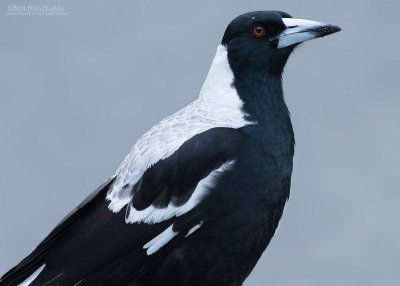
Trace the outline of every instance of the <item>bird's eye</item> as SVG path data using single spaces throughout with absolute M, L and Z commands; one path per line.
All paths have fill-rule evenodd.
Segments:
M 260 25 L 255 25 L 257 26 L 254 26 L 252 30 L 252 34 L 257 37 L 263 37 L 265 34 L 265 29 L 264 27 Z

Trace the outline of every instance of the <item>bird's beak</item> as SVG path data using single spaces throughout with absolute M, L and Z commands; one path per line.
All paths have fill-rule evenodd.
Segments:
M 300 19 L 290 18 L 283 18 L 282 20 L 286 27 L 286 29 L 280 34 L 276 37 L 275 37 L 270 40 L 278 40 L 277 48 L 283 48 L 309 40 L 325 36 L 336 32 L 341 31 L 341 28 L 335 25 L 328 24 L 320 22 Z

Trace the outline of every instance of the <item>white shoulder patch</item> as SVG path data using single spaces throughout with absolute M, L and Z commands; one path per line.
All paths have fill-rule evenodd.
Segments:
M 36 278 L 44 268 L 45 266 L 45 264 L 42 265 L 42 266 L 37 269 L 37 270 L 21 283 L 17 285 L 20 286 L 28 286 L 32 283 L 35 278 L 36 280 Z
M 171 203 L 165 208 L 156 208 L 151 205 L 147 208 L 141 211 L 136 210 L 132 205 L 128 205 L 129 211 L 125 221 L 128 223 L 135 223 L 144 222 L 150 224 L 157 223 L 171 218 L 175 216 L 180 216 L 188 212 L 196 206 L 202 200 L 204 196 L 208 194 L 208 190 L 214 186 L 216 178 L 222 173 L 230 169 L 234 163 L 234 160 L 224 163 L 220 168 L 219 168 L 211 172 L 208 176 L 201 180 L 200 180 L 190 198 L 186 203 L 180 206 L 176 206 Z
M 195 135 L 216 127 L 239 128 L 255 122 L 246 121 L 246 115 L 242 110 L 243 103 L 232 84 L 234 77 L 228 61 L 226 48 L 220 45 L 202 88 L 198 99 L 176 113 L 164 119 L 143 135 L 132 148 L 115 173 L 116 178 L 106 198 L 110 201 L 109 207 L 111 211 L 118 212 L 131 201 L 130 191 L 147 169 L 159 161 L 170 156 L 186 141 Z M 143 221 L 150 222 L 157 222 L 171 216 L 166 214 L 155 214 L 155 210 L 150 208 L 139 212 L 131 211 L 128 221 L 133 222 Z M 198 196 L 193 202 L 198 200 Z

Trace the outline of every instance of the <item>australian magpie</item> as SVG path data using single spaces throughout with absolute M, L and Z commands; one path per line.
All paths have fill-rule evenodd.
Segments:
M 253 268 L 273 236 L 289 195 L 295 141 L 289 114 L 283 95 L 281 76 L 288 57 L 299 43 L 339 31 L 340 27 L 313 21 L 295 19 L 285 12 L 275 11 L 258 11 L 240 15 L 229 24 L 224 34 L 198 99 L 153 127 L 138 140 L 115 173 L 57 225 L 35 250 L 1 278 L 0 285 L 30 285 L 34 286 L 77 285 L 241 285 Z

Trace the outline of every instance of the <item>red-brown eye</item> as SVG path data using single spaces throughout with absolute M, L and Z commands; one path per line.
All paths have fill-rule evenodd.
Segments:
M 264 27 L 260 25 L 256 25 L 255 27 L 254 25 L 252 32 L 254 36 L 259 37 L 263 37 L 265 34 L 265 29 Z

